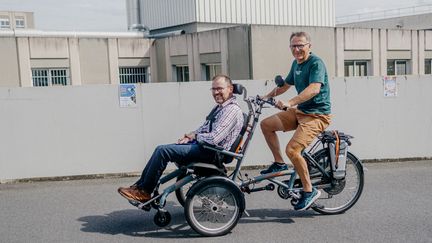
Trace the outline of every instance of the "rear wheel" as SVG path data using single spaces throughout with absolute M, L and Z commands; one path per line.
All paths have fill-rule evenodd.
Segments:
M 348 152 L 346 164 L 346 175 L 344 179 L 338 180 L 334 179 L 322 183 L 329 185 L 323 188 L 320 198 L 314 203 L 317 205 L 311 208 L 316 211 L 322 214 L 340 214 L 351 208 L 358 200 L 362 192 L 364 184 L 364 175 L 362 166 L 360 162 L 352 153 Z M 330 157 L 327 149 L 324 149 L 317 152 L 313 155 L 314 159 L 328 171 L 331 173 Z M 312 178 L 313 182 L 317 178 Z
M 192 190 L 187 197 L 185 208 L 185 213 L 186 219 L 190 226 L 198 233 L 204 236 L 217 236 L 224 235 L 231 231 L 236 225 L 241 216 L 243 211 L 242 202 L 242 195 L 241 191 L 230 183 L 219 181 L 213 181 L 215 182 L 202 183 Z

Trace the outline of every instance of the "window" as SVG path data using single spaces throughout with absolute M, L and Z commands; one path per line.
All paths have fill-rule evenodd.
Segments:
M 147 67 L 123 67 L 119 68 L 119 76 L 120 82 L 121 84 L 134 83 L 146 83 L 148 82 L 148 78 Z
M 425 59 L 425 74 L 432 74 L 431 65 L 432 67 L 432 59 Z
M 213 77 L 222 73 L 221 66 L 221 64 L 204 64 L 205 74 L 205 80 L 211 80 Z
M 176 77 L 177 82 L 185 82 L 189 81 L 189 70 L 188 66 L 175 66 Z
M 10 28 L 10 20 L 8 18 L 4 17 L 0 17 L 0 28 Z
M 51 86 L 61 86 L 70 85 L 68 69 L 32 69 L 32 75 L 33 85 L 34 87 Z
M 368 61 L 345 61 L 344 65 L 345 73 L 344 71 L 346 77 L 351 76 L 367 76 L 368 74 L 367 68 L 368 64 Z
M 15 24 L 16 28 L 25 28 L 25 22 L 24 18 L 20 17 L 17 17 L 15 21 Z
M 387 75 L 404 75 L 408 74 L 408 61 L 406 60 L 387 60 Z

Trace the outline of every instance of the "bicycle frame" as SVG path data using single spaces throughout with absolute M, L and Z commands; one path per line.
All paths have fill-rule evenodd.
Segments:
M 261 188 L 251 189 L 246 189 L 252 184 L 258 183 L 264 180 L 267 180 L 286 189 L 290 192 L 300 192 L 302 188 L 294 188 L 295 180 L 297 177 L 297 173 L 294 169 L 261 175 L 246 180 L 240 179 L 239 183 L 236 178 L 239 178 L 242 163 L 257 126 L 263 108 L 268 108 L 263 105 L 268 104 L 274 106 L 274 100 L 264 100 L 258 97 L 247 97 L 247 91 L 243 86 L 243 99 L 246 103 L 248 107 L 247 128 L 244 141 L 239 152 L 235 153 L 225 150 L 219 150 L 209 146 L 203 145 L 205 148 L 216 151 L 225 155 L 233 156 L 236 161 L 237 159 L 236 165 L 231 175 L 227 176 L 232 180 L 245 192 L 251 193 L 257 191 L 266 190 Z M 197 164 L 191 164 L 191 165 L 184 167 L 178 169 L 161 178 L 155 192 L 158 191 L 159 186 L 175 178 L 184 173 L 188 174 L 185 177 L 164 189 L 162 193 L 156 195 L 150 200 L 144 203 L 136 202 L 135 206 L 145 210 L 149 210 L 150 204 L 158 200 L 158 204 L 159 208 L 163 207 L 169 194 L 191 182 L 197 180 L 198 176 L 193 173 L 193 168 Z M 308 152 L 303 152 L 303 157 L 316 168 L 326 177 L 331 177 L 313 158 L 311 153 L 321 141 L 317 141 Z M 290 176 L 289 180 L 287 184 L 274 178 L 283 176 Z M 300 197 L 294 193 L 290 195 L 297 198 Z

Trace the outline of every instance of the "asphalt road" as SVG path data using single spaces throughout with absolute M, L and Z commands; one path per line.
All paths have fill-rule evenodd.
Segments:
M 166 208 L 171 212 L 173 220 L 169 226 L 161 229 L 153 224 L 154 211 L 146 212 L 138 210 L 117 194 L 117 187 L 132 184 L 134 178 L 88 180 L 57 182 L 46 182 L 0 185 L 0 242 L 158 242 L 201 242 L 205 240 L 211 242 L 393 242 L 432 242 L 432 213 L 431 209 L 432 193 L 432 161 L 366 164 L 368 170 L 365 175 L 366 181 L 362 196 L 357 204 L 346 213 L 334 216 L 324 216 L 313 211 L 299 212 L 292 210 L 289 201 L 280 199 L 275 192 L 260 192 L 246 196 L 248 210 L 250 217 L 244 215 L 237 226 L 229 235 L 213 238 L 202 238 L 189 228 L 183 216 L 183 209 L 176 201 L 174 195 L 170 197 Z

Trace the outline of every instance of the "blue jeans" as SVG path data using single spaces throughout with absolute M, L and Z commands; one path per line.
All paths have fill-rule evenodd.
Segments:
M 168 162 L 175 162 L 181 165 L 186 165 L 193 162 L 199 162 L 212 163 L 215 156 L 215 152 L 204 148 L 197 144 L 191 144 L 174 144 L 160 145 L 156 148 L 146 166 L 144 169 L 140 178 L 136 183 L 138 188 L 144 190 L 149 193 L 152 193 L 156 186 L 164 170 L 166 169 Z

